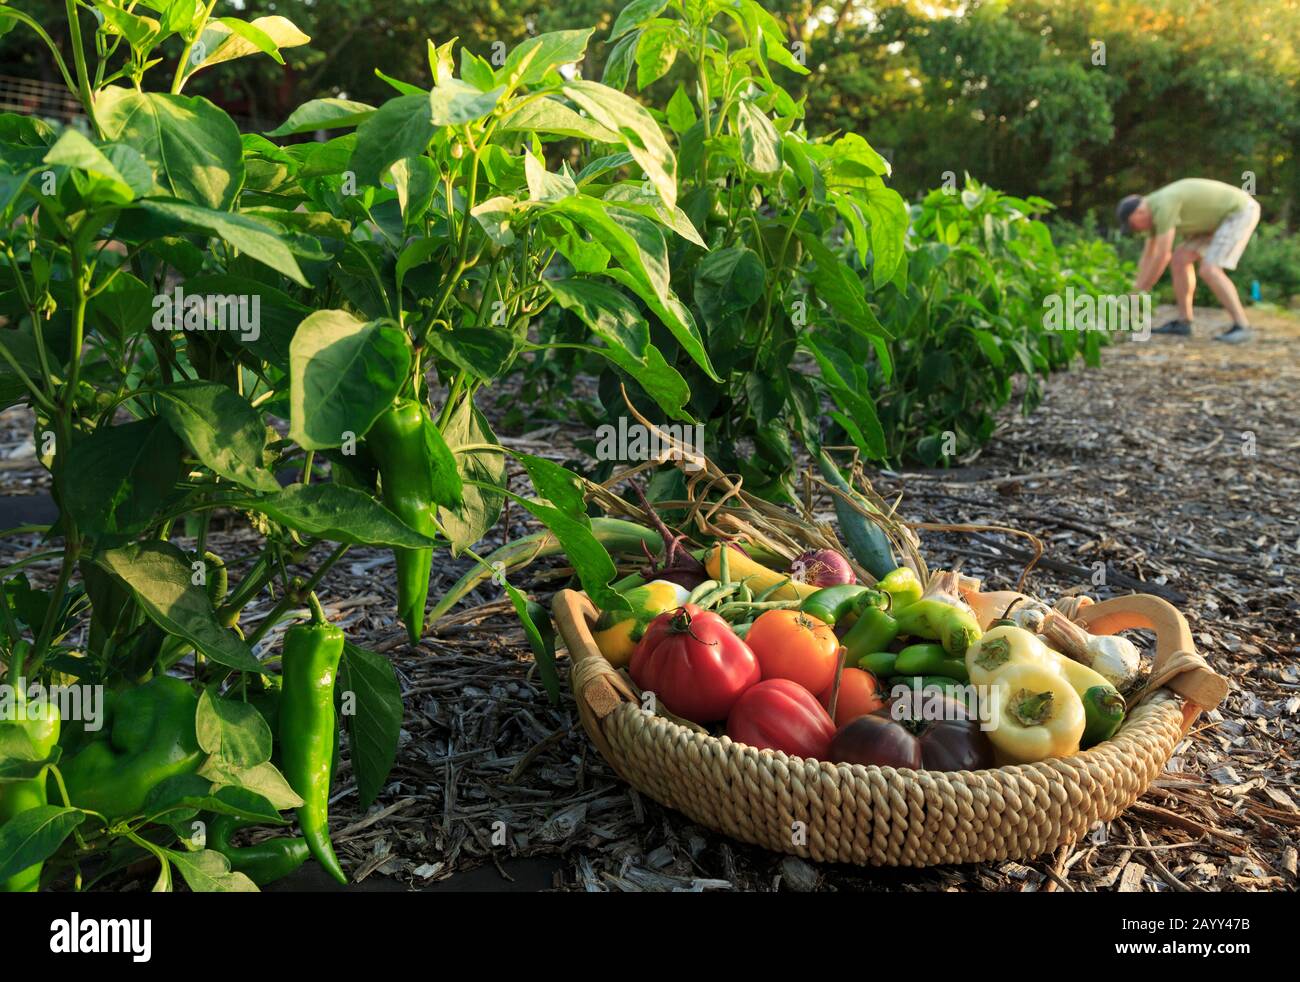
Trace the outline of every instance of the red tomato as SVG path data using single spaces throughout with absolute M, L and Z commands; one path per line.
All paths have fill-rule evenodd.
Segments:
M 644 690 L 652 692 L 674 714 L 700 724 L 725 719 L 739 696 L 762 678 L 758 661 L 749 646 L 733 632 L 729 624 L 718 615 L 689 604 L 660 615 L 651 622 L 632 654 L 629 669 L 632 679 Z
M 842 673 L 839 694 L 834 718 L 837 726 L 841 726 L 860 716 L 874 713 L 885 705 L 887 701 L 879 695 L 875 676 L 868 672 L 857 668 L 845 668 Z M 821 704 L 829 710 L 830 699 L 834 684 L 834 679 L 818 697 Z
M 797 683 L 811 692 L 821 692 L 833 683 L 840 645 L 832 628 L 819 619 L 803 612 L 790 610 L 769 610 L 756 619 L 746 636 L 746 640 L 761 664 L 763 679 L 784 678 Z
M 788 679 L 769 679 L 752 686 L 737 700 L 727 720 L 727 734 L 732 740 L 762 749 L 773 749 L 807 759 L 827 760 L 830 744 L 836 733 L 835 725 L 824 708 L 808 690 Z

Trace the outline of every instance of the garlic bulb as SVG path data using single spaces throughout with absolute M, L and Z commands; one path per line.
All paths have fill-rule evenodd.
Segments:
M 1095 636 L 1056 611 L 1050 611 L 1043 620 L 1041 634 L 1048 645 L 1059 652 L 1090 667 L 1105 678 L 1122 693 L 1127 692 L 1136 682 L 1141 671 L 1141 655 L 1131 641 L 1119 636 Z

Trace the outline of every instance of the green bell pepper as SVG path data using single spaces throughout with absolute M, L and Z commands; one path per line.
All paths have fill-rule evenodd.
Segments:
M 114 695 L 105 700 L 111 727 L 108 737 L 92 741 L 60 768 L 72 805 L 100 813 L 110 820 L 141 814 L 150 791 L 166 779 L 196 771 L 205 757 L 196 738 L 195 719 L 199 697 L 188 683 L 172 676 L 158 676 L 138 687 Z

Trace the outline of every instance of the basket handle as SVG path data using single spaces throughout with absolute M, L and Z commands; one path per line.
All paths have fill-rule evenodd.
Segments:
M 1132 594 L 1093 604 L 1078 604 L 1068 615 L 1091 633 L 1097 635 L 1110 635 L 1132 628 L 1152 630 L 1156 637 L 1156 648 L 1151 676 L 1145 688 L 1133 701 L 1161 687 L 1168 687 L 1188 701 L 1184 713 L 1184 730 L 1188 729 L 1199 711 L 1216 708 L 1228 692 L 1228 681 L 1213 671 L 1197 651 L 1186 618 L 1166 600 L 1151 595 Z
M 585 595 L 577 591 L 565 589 L 558 592 L 553 601 L 552 610 L 561 635 L 568 645 L 571 664 L 571 686 L 575 696 L 582 699 L 598 719 L 603 719 L 624 702 L 639 704 L 636 695 L 618 671 L 601 655 L 588 626 L 598 615 L 597 609 Z

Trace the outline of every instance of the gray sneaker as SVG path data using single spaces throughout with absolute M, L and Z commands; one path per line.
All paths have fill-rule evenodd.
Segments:
M 1151 333 L 1158 335 L 1171 335 L 1183 337 L 1187 337 L 1192 335 L 1192 326 L 1190 322 L 1180 319 L 1174 319 L 1156 328 L 1152 329 Z
M 1253 336 L 1253 331 L 1247 325 L 1233 324 L 1228 330 L 1216 336 L 1214 340 L 1226 343 L 1233 344 L 1243 343 L 1250 340 Z

